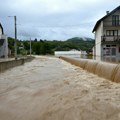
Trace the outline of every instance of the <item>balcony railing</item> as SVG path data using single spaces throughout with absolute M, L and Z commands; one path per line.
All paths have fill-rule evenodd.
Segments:
M 102 36 L 101 39 L 103 43 L 106 42 L 113 42 L 120 43 L 120 36 Z
M 110 27 L 114 26 L 115 27 L 120 26 L 120 20 L 116 20 L 112 21 L 113 20 L 107 21 L 107 20 L 103 22 L 103 26 L 106 27 Z

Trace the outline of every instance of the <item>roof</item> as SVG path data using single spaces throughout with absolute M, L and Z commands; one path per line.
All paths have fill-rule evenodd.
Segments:
M 0 22 L 0 27 L 2 30 L 2 34 L 4 34 L 3 28 Z
M 120 6 L 119 6 L 112 11 L 97 21 L 94 27 L 92 32 L 96 31 L 96 30 L 100 23 L 102 21 L 109 16 L 115 12 L 120 9 Z

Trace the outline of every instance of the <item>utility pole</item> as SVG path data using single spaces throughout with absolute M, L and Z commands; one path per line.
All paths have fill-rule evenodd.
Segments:
M 14 24 L 15 28 L 15 45 L 14 43 L 15 49 L 15 58 L 17 61 L 17 31 L 16 20 L 16 16 L 14 16 L 14 22 L 15 26 Z
M 31 55 L 31 51 L 32 53 L 31 46 L 31 37 L 30 40 L 30 57 Z
M 15 52 L 14 54 L 15 56 L 15 60 L 17 60 L 17 28 L 16 19 L 17 21 L 16 16 L 7 16 L 10 17 L 14 17 L 14 26 L 15 32 L 14 30 L 15 34 L 15 39 L 14 44 L 15 50 L 14 48 Z

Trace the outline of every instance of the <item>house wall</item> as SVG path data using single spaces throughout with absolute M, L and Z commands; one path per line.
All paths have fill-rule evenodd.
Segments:
M 116 27 L 111 27 L 107 28 L 104 28 L 103 33 L 103 35 L 106 35 L 106 30 L 118 30 L 118 35 L 120 35 L 120 29 L 119 29 Z
M 106 30 L 118 30 L 118 35 L 120 35 L 120 26 L 115 26 L 115 27 L 114 26 L 111 26 L 112 25 L 112 17 L 113 15 L 119 15 L 119 21 L 120 21 L 120 10 L 118 10 L 109 16 L 111 15 L 104 19 L 104 21 L 103 22 L 106 22 L 103 24 L 108 25 L 109 27 L 106 27 L 104 28 L 104 35 L 106 35 Z M 119 23 L 120 24 L 120 22 Z M 110 25 L 111 24 L 111 25 Z
M 0 29 L 0 38 L 1 40 L 2 31 L 1 26 Z
M 3 52 L 3 46 L 0 46 L 0 58 L 3 54 L 2 55 Z M 2 28 L 0 26 L 0 40 L 2 36 Z
M 120 37 L 120 26 L 112 26 L 112 16 L 115 15 L 119 15 L 119 25 L 120 23 L 120 10 L 118 10 L 112 14 L 106 18 L 105 18 L 103 22 L 105 22 L 104 25 L 108 25 L 108 27 L 106 26 L 105 28 L 104 26 L 103 35 L 106 35 L 106 30 L 118 30 L 118 34 Z M 120 52 L 119 48 L 120 50 L 120 46 L 118 43 L 116 46 L 116 60 L 118 56 L 119 59 L 120 57 Z M 107 21 L 108 21 L 108 22 L 107 23 Z M 114 46 L 114 43 L 113 44 Z
M 4 57 L 7 58 L 8 56 L 8 43 L 7 36 L 3 34 L 3 29 L 1 25 L 0 23 L 0 41 L 1 39 L 4 40 L 4 43 L 0 45 L 0 57 Z
M 105 20 L 110 21 L 108 20 L 112 20 L 112 15 L 119 15 L 119 21 L 120 19 L 120 10 L 117 10 L 117 11 L 111 14 L 111 15 L 104 19 Z
M 0 57 L 3 57 L 8 58 L 8 43 L 7 36 L 3 35 L 1 35 L 1 39 L 4 39 L 4 42 L 2 46 L 0 46 Z
M 119 57 L 120 59 L 120 45 L 117 45 L 117 47 L 116 51 L 117 57 Z
M 120 46 L 119 42 L 115 41 L 114 41 L 117 37 L 112 36 L 108 37 L 110 36 L 106 36 L 106 31 L 109 30 L 116 30 L 118 31 L 118 38 L 120 35 L 120 9 L 118 9 L 118 10 L 105 18 L 103 16 L 103 20 L 102 18 L 99 22 L 101 21 L 101 23 L 99 23 L 99 27 L 98 25 L 95 31 L 95 46 L 96 58 L 102 59 L 106 57 L 107 59 L 108 57 L 114 59 L 112 58 L 116 58 L 117 60 L 117 57 L 119 62 L 120 60 Z M 116 23 L 116 26 L 113 26 L 112 21 L 112 16 L 115 15 L 119 15 L 119 22 L 118 26 Z M 101 36 L 104 36 L 105 34 L 106 40 L 107 41 L 109 42 L 103 42 L 101 45 Z M 113 40 L 114 42 L 112 43 Z
M 103 34 L 103 22 L 101 22 L 96 30 L 95 35 L 95 49 L 96 55 L 97 57 L 101 57 L 101 37 Z

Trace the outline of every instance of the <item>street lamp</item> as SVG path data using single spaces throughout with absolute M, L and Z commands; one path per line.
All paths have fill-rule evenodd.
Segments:
M 15 51 L 15 58 L 17 61 L 17 28 L 16 24 L 17 26 L 16 21 L 16 16 L 7 16 L 10 17 L 14 17 L 14 23 L 15 35 L 15 45 L 14 43 Z

